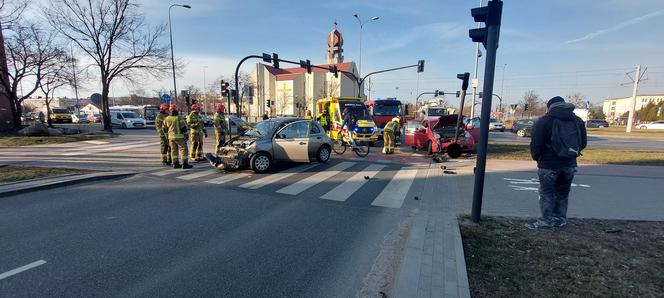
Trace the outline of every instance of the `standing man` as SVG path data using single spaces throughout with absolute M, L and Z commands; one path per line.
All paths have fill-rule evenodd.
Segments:
M 262 118 L 262 120 L 268 120 L 269 118 L 267 111 L 266 114 L 265 112 Z
M 318 117 L 317 119 L 319 123 L 325 130 L 327 133 L 330 129 L 330 117 L 327 110 L 326 109 L 322 111 L 322 112 Z
M 176 104 L 170 104 L 170 116 L 166 117 L 163 124 L 163 131 L 168 134 L 169 145 L 171 150 L 171 157 L 173 164 L 173 168 L 177 168 L 188 169 L 193 167 L 188 164 L 188 151 L 185 136 L 187 132 L 187 126 L 184 118 L 179 115 Z M 182 164 L 179 163 L 178 152 L 180 153 L 182 160 Z
M 203 120 L 199 113 L 200 112 L 200 108 L 196 103 L 191 106 L 192 111 L 191 112 L 186 119 L 186 123 L 188 124 L 190 131 L 190 144 L 191 148 L 189 153 L 192 160 L 199 161 L 204 160 L 202 155 L 203 141 Z
M 215 137 L 216 141 L 215 146 L 215 154 L 219 154 L 220 148 L 224 146 L 226 139 L 226 135 L 228 130 L 227 127 L 224 115 L 224 108 L 225 108 L 223 103 L 218 103 L 215 108 L 215 114 L 213 119 L 213 123 L 215 132 Z
M 160 139 L 160 149 L 161 155 L 162 165 L 166 166 L 170 166 L 172 164 L 171 159 L 169 141 L 167 134 L 164 130 L 163 125 L 168 112 L 169 106 L 167 103 L 162 103 L 160 107 L 160 113 L 156 116 L 155 121 L 155 127 Z
M 395 133 L 400 131 L 399 127 L 400 123 L 400 119 L 398 117 L 394 117 L 392 120 L 385 125 L 383 133 L 384 143 L 383 153 L 388 154 L 393 154 L 395 145 Z
M 536 222 L 525 225 L 530 229 L 561 227 L 567 224 L 567 216 L 568 198 L 577 165 L 577 157 L 581 155 L 581 151 L 587 146 L 587 135 L 583 121 L 573 113 L 574 105 L 570 103 L 566 103 L 562 97 L 557 96 L 550 99 L 547 104 L 548 112 L 533 125 L 532 137 L 530 147 L 533 160 L 537 161 L 540 186 L 539 191 L 539 201 L 541 216 Z

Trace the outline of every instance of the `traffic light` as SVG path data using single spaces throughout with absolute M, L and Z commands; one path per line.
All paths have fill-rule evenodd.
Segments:
M 456 96 L 457 98 L 460 97 L 461 93 L 461 91 L 456 91 Z
M 271 100 L 268 99 L 266 102 L 267 107 L 270 108 L 271 106 Z
M 479 92 L 478 94 L 478 98 L 482 98 L 483 96 L 483 92 Z
M 335 77 L 338 77 L 338 69 L 336 65 L 333 65 L 329 66 L 329 71 L 334 74 Z
M 435 96 L 436 97 L 441 96 L 445 94 L 444 91 L 435 90 L 434 94 Z
M 529 107 L 529 104 L 524 104 L 524 111 L 528 111 Z
M 279 67 L 279 59 L 278 54 L 274 53 L 272 55 L 272 59 L 273 67 L 278 69 Z
M 230 86 L 229 82 L 227 82 L 223 80 L 221 80 L 221 92 L 222 96 L 229 96 L 229 86 Z
M 417 64 L 417 72 L 420 73 L 424 71 L 424 64 L 425 60 L 419 60 Z
M 478 22 L 485 23 L 485 27 L 474 29 L 469 29 L 469 36 L 473 42 L 482 42 L 485 48 L 487 47 L 488 27 L 491 26 L 500 26 L 501 20 L 502 11 L 502 7 L 503 3 L 499 0 L 492 0 L 485 6 L 471 9 L 471 14 L 475 21 Z M 496 32 L 496 42 L 498 39 L 499 29 Z
M 301 68 L 305 68 L 307 71 L 307 73 L 311 73 L 312 71 L 312 66 L 310 60 L 307 59 L 306 61 L 304 60 L 300 60 L 300 66 Z
M 462 80 L 462 89 L 463 91 L 467 90 L 469 82 L 469 78 L 470 74 L 467 72 L 461 74 L 457 74 L 457 78 L 461 80 Z
M 191 95 L 187 94 L 184 96 L 186 104 L 189 105 L 190 105 L 190 96 Z

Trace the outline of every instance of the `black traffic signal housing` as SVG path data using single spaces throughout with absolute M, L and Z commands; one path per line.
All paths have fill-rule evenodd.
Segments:
M 468 89 L 469 79 L 470 74 L 467 72 L 461 74 L 457 74 L 457 78 L 461 80 L 462 80 L 462 90 L 465 91 Z
M 445 94 L 444 91 L 435 90 L 434 95 L 434 97 L 437 97 Z
M 271 100 L 268 99 L 266 102 L 266 105 L 269 109 L 271 106 Z
M 419 73 L 424 72 L 424 66 L 425 60 L 419 60 L 417 64 L 417 72 Z
M 307 59 L 308 60 L 300 60 L 300 66 L 301 68 L 305 68 L 307 71 L 307 73 L 311 73 L 312 72 L 312 68 L 311 61 Z
M 229 89 L 230 83 L 223 80 L 221 80 L 221 92 L 222 96 L 229 96 L 230 94 Z
M 529 104 L 524 104 L 524 111 L 528 111 L 529 107 Z
M 280 69 L 279 64 L 279 59 L 278 54 L 274 53 L 272 55 L 272 59 L 273 67 L 278 69 L 279 67 Z
M 478 94 L 478 98 L 482 98 L 483 96 L 483 92 L 479 92 Z
M 184 96 L 185 102 L 187 105 L 190 105 L 190 96 L 191 95 L 187 94 Z
M 456 91 L 456 97 L 459 98 L 461 94 L 461 91 Z
M 336 65 L 333 65 L 329 66 L 329 72 L 333 73 L 335 77 L 338 77 L 338 67 Z
M 503 3 L 499 0 L 490 0 L 487 6 L 480 7 L 471 9 L 471 14 L 475 21 L 478 22 L 485 23 L 485 27 L 473 29 L 469 29 L 469 36 L 473 42 L 481 42 L 486 49 L 486 45 L 487 47 L 488 26 L 493 26 L 495 25 L 500 26 L 502 11 L 502 7 Z
M 272 63 L 272 56 L 270 54 L 264 53 L 262 55 L 262 60 L 267 63 Z

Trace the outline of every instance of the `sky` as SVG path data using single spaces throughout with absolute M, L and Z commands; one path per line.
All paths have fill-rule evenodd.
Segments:
M 325 63 L 326 37 L 336 20 L 343 36 L 345 61 L 359 61 L 360 25 L 352 15 L 356 13 L 364 20 L 378 15 L 379 20 L 366 22 L 363 32 L 362 73 L 417 63 L 420 58 L 425 60 L 425 72 L 418 74 L 412 69 L 376 75 L 372 79 L 371 98 L 395 97 L 412 102 L 418 93 L 439 90 L 454 92 L 462 85 L 455 74 L 466 72 L 473 74 L 475 45 L 468 37 L 468 30 L 476 26 L 470 14 L 470 9 L 479 6 L 479 0 L 346 0 L 324 1 L 315 0 L 290 1 L 242 0 L 180 0 L 193 8 L 173 8 L 172 23 L 175 56 L 184 60 L 187 66 L 178 78 L 178 88 L 191 84 L 201 87 L 222 75 L 231 76 L 239 59 L 247 55 L 276 52 L 281 58 L 292 60 L 308 59 L 317 64 Z M 506 104 L 519 102 L 527 90 L 535 90 L 543 99 L 578 92 L 592 102 L 601 102 L 605 97 L 631 96 L 632 86 L 620 86 L 631 82 L 626 73 L 635 70 L 637 64 L 647 69 L 639 93 L 664 93 L 664 35 L 660 30 L 664 20 L 664 0 L 505 0 L 494 82 L 494 94 L 501 94 Z M 137 0 L 149 23 L 167 22 L 169 2 L 161 0 Z M 146 80 L 140 88 L 148 90 L 172 87 L 172 80 L 166 79 L 162 81 Z M 128 95 L 135 87 L 116 81 L 111 92 L 115 96 Z M 96 92 L 94 83 L 83 87 L 82 94 Z M 483 82 L 484 56 L 479 63 L 479 82 Z M 248 72 L 253 68 L 253 61 L 242 68 Z M 451 103 L 458 102 L 454 95 L 445 97 Z M 62 89 L 61 95 L 72 95 L 74 91 Z

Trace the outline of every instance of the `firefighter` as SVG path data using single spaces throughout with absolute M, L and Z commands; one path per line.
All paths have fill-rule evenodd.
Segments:
M 221 148 L 225 143 L 226 139 L 226 135 L 228 131 L 224 115 L 224 108 L 225 108 L 223 103 L 216 104 L 215 110 L 216 112 L 214 116 L 213 122 L 215 133 L 215 137 L 216 141 L 215 146 L 215 154 L 219 154 Z
M 330 130 L 330 117 L 327 110 L 323 110 L 321 114 L 319 115 L 317 119 L 320 125 L 324 128 L 326 132 Z
M 399 132 L 400 119 L 398 117 L 394 117 L 392 120 L 385 125 L 383 134 L 384 140 L 384 144 L 383 153 L 388 154 L 393 154 L 395 145 L 395 134 Z
M 171 150 L 171 157 L 173 165 L 173 168 L 177 168 L 188 169 L 193 167 L 188 164 L 188 150 L 186 142 L 187 126 L 184 118 L 179 115 L 176 104 L 171 104 L 169 109 L 170 113 L 170 116 L 166 117 L 163 123 L 163 131 L 168 134 L 169 145 Z M 180 153 L 182 160 L 182 164 L 179 163 L 178 151 Z
M 171 159 L 169 142 L 167 134 L 164 130 L 163 125 L 165 119 L 168 115 L 169 106 L 166 102 L 160 105 L 160 113 L 156 116 L 155 121 L 155 127 L 159 136 L 160 140 L 160 149 L 161 155 L 162 165 L 169 166 L 171 165 Z
M 192 160 L 199 161 L 204 160 L 202 153 L 203 145 L 203 137 L 204 133 L 203 120 L 199 113 L 200 113 L 200 107 L 196 104 L 191 105 L 191 113 L 186 117 L 186 122 L 189 127 L 190 132 L 189 136 L 190 146 L 190 157 Z

